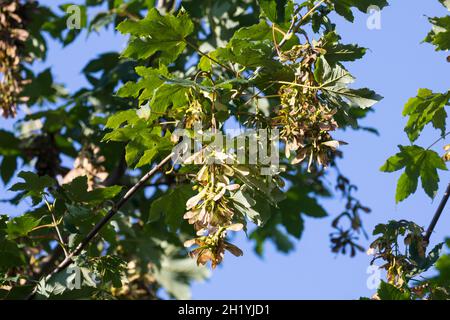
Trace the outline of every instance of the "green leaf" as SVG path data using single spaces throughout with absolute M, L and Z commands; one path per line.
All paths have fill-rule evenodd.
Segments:
M 107 127 L 114 127 L 113 131 L 108 133 L 103 137 L 103 141 L 107 141 L 128 142 L 128 143 L 125 149 L 125 159 L 128 166 L 138 168 L 150 163 L 155 156 L 164 151 L 171 150 L 173 146 L 170 140 L 170 132 L 166 132 L 165 136 L 161 136 L 161 128 L 159 127 L 148 128 L 148 124 L 144 119 L 136 118 L 136 111 L 129 112 L 127 111 L 113 116 L 108 120 Z M 176 102 L 177 97 L 166 97 Z M 127 125 L 123 127 L 118 127 L 127 121 Z M 144 111 L 144 106 L 137 112 Z
M 63 185 L 64 190 L 66 190 L 69 198 L 75 202 L 80 202 L 87 203 L 93 205 L 99 204 L 105 201 L 113 198 L 121 192 L 122 188 L 121 186 L 114 186 L 102 188 L 98 188 L 91 191 L 87 191 L 88 187 L 87 182 L 87 176 L 81 176 L 76 178 L 72 182 Z
M 15 241 L 11 241 L 6 239 L 0 239 L 0 273 L 5 269 L 27 265 L 24 254 L 22 252 Z M 14 239 L 14 234 L 13 237 Z
M 28 265 L 25 259 L 25 256 L 22 251 L 19 247 L 17 243 L 8 239 L 9 237 L 8 233 L 7 228 L 8 223 L 10 223 L 8 216 L 4 215 L 0 215 L 0 274 L 7 269 L 24 265 Z M 0 284 L 2 284 L 2 280 L 0 276 Z M 14 232 L 12 232 L 13 236 L 14 238 Z
M 436 263 L 436 268 L 440 274 L 435 277 L 431 280 L 436 284 L 444 287 L 448 287 L 450 284 L 450 254 L 445 254 L 440 257 Z M 448 248 L 450 248 L 450 239 L 447 239 L 446 243 Z
M 260 20 L 258 24 L 256 24 L 247 27 L 243 27 L 236 31 L 230 41 L 243 40 L 253 40 L 251 41 L 260 40 L 272 40 L 273 38 L 272 28 L 269 25 L 265 20 Z M 277 39 L 277 40 L 281 41 L 281 38 Z
M 101 54 L 98 57 L 90 61 L 82 70 L 83 73 L 87 76 L 91 74 L 103 71 L 110 70 L 115 68 L 119 65 L 119 61 L 120 57 L 118 53 L 114 52 L 109 52 Z
M 150 209 L 148 223 L 150 223 L 159 220 L 162 215 L 166 224 L 173 230 L 177 230 L 183 220 L 183 216 L 186 211 L 186 204 L 187 200 L 193 196 L 195 192 L 192 189 L 190 185 L 183 185 L 173 189 L 171 189 L 166 193 L 152 202 Z
M 230 41 L 230 45 L 226 46 L 232 49 L 236 47 L 237 43 L 242 40 L 251 41 L 255 42 L 258 41 L 269 41 L 273 45 L 274 36 L 277 43 L 281 42 L 283 38 L 283 35 L 277 32 L 278 33 L 273 34 L 272 27 L 264 20 L 260 20 L 258 24 L 255 24 L 247 27 L 243 27 L 236 31 Z M 290 40 L 288 40 L 283 48 L 288 49 L 295 45 L 299 43 L 298 38 L 293 36 Z
M 440 257 L 440 253 L 444 244 L 445 243 L 440 243 L 435 246 L 426 256 L 423 256 L 423 245 L 422 241 L 416 241 L 411 243 L 409 247 L 410 256 L 416 267 L 408 273 L 408 277 L 411 278 L 419 274 L 423 273 L 427 271 L 432 267 L 433 267 L 436 262 Z
M 189 258 L 177 258 L 173 253 L 168 255 L 163 255 L 161 263 L 161 267 L 156 266 L 152 269 L 152 273 L 157 281 L 166 290 L 169 295 L 181 300 L 191 299 L 190 287 L 188 280 L 189 279 L 200 281 L 204 280 L 209 276 L 209 272 L 207 268 L 203 266 L 197 266 L 194 260 Z M 175 251 L 172 246 L 169 246 L 169 250 Z
M 109 117 L 105 126 L 106 128 L 115 129 L 119 128 L 121 125 L 125 123 L 134 124 L 139 118 L 136 112 L 136 110 L 130 109 L 132 110 L 121 111 L 112 115 Z
M 93 215 L 92 210 L 88 208 L 81 206 L 76 205 L 66 204 L 67 212 L 64 216 L 64 221 L 65 227 L 73 233 L 77 233 L 77 228 L 83 225 L 85 221 L 92 219 Z M 90 223 L 89 226 L 90 228 Z
M 441 2 L 450 12 L 450 0 L 439 0 L 440 4 Z
M 117 95 L 121 97 L 126 97 L 139 98 L 139 102 L 142 103 L 152 98 L 155 90 L 159 87 L 164 83 L 162 76 L 169 77 L 168 71 L 166 67 L 162 66 L 158 69 L 152 68 L 147 68 L 140 66 L 135 68 L 136 72 L 142 78 L 137 82 L 128 82 L 122 87 L 118 91 Z
M 132 166 L 135 162 L 138 156 L 142 156 L 143 151 L 140 144 L 138 142 L 134 141 L 130 141 L 127 145 L 125 149 L 126 152 L 125 157 L 126 162 L 128 166 Z
M 189 88 L 178 84 L 163 84 L 155 90 L 153 97 L 150 103 L 151 109 L 151 115 L 152 119 L 157 118 L 163 115 L 169 107 L 175 108 L 183 107 L 188 103 L 188 99 L 187 95 L 189 91 Z
M 377 6 L 381 9 L 388 5 L 388 2 L 385 0 L 330 0 L 334 5 L 336 12 L 340 15 L 344 17 L 349 21 L 354 22 L 354 16 L 351 8 L 356 8 L 362 12 L 367 14 L 369 7 L 373 5 Z
M 236 39 L 231 41 L 226 48 L 220 48 L 216 50 L 218 59 L 221 61 L 226 61 L 239 64 L 246 67 L 255 68 L 259 66 L 263 66 L 267 68 L 273 68 L 279 64 L 276 61 L 272 59 L 272 42 L 269 40 L 257 40 L 253 41 L 241 39 Z
M 314 75 L 316 80 L 321 86 L 325 88 L 329 87 L 331 88 L 335 86 L 344 87 L 349 84 L 354 82 L 354 79 L 349 72 L 339 65 L 332 67 L 325 58 L 321 57 L 316 62 Z
M 405 171 L 400 177 L 398 181 L 396 192 L 396 202 L 398 203 L 404 200 L 412 194 L 416 192 L 418 184 L 418 180 L 419 174 L 415 172 Z
M 17 238 L 27 236 L 29 232 L 30 232 L 36 227 L 40 224 L 41 219 L 38 219 L 28 214 L 23 215 L 12 219 L 7 223 L 6 231 L 8 236 L 8 239 L 13 240 Z
M 384 172 L 393 172 L 405 168 L 405 172 L 401 176 L 397 184 L 396 199 L 397 203 L 403 201 L 417 190 L 419 176 L 421 179 L 422 186 L 429 197 L 434 198 L 435 194 L 438 189 L 439 177 L 436 169 L 447 170 L 446 164 L 440 156 L 435 152 L 431 150 L 426 150 L 421 147 L 413 145 L 414 146 L 399 146 L 400 152 L 389 158 L 386 163 L 379 169 Z
M 52 298 L 58 295 L 60 299 L 73 299 L 80 298 L 84 296 L 89 296 L 93 291 L 92 289 L 97 287 L 97 285 L 93 278 L 94 272 L 86 267 L 77 266 L 74 262 L 66 270 L 66 272 L 61 272 L 54 275 L 49 279 L 43 278 L 40 280 L 37 286 L 37 291 L 38 297 L 41 296 L 45 298 Z
M 103 141 L 127 142 L 131 140 L 138 135 L 143 132 L 151 134 L 151 130 L 147 128 L 147 125 L 142 121 L 138 121 L 134 124 L 115 129 L 110 132 L 105 134 L 102 140 Z
M 348 88 L 349 84 L 353 83 L 355 79 L 350 74 L 348 71 L 338 64 L 331 66 L 323 56 L 317 60 L 314 75 L 316 80 L 320 85 L 320 89 L 328 100 L 338 108 L 342 108 L 346 109 L 351 108 L 359 108 L 366 109 L 371 107 L 383 98 L 374 92 L 368 89 L 352 89 Z
M 450 15 L 439 18 L 437 17 L 433 18 L 429 18 L 429 20 L 433 25 L 432 29 L 424 40 L 424 41 L 432 44 L 436 47 L 436 51 L 443 50 L 450 50 Z
M 350 61 L 354 61 L 360 59 L 364 56 L 366 52 L 366 48 L 362 48 L 357 45 L 349 44 L 343 44 L 339 42 L 341 38 L 337 33 L 333 31 L 326 34 L 323 38 L 323 42 L 322 48 L 326 50 L 325 58 L 329 63 L 334 64 L 338 62 Z
M 300 212 L 310 217 L 318 218 L 322 218 L 328 215 L 322 206 L 319 205 L 316 198 L 308 196 L 308 190 L 304 188 L 297 187 L 293 187 L 286 192 L 286 199 L 279 203 L 281 209 Z
M 208 54 L 209 57 L 205 56 L 202 56 L 199 61 L 198 66 L 199 69 L 203 71 L 210 72 L 212 71 L 214 63 L 211 59 L 211 58 L 217 61 L 217 51 L 213 51 L 209 53 Z
M 285 24 L 289 22 L 293 13 L 293 1 L 289 0 L 259 0 L 259 3 L 263 16 L 267 17 L 270 21 L 279 24 Z
M 268 240 L 272 241 L 278 250 L 284 253 L 288 253 L 294 249 L 294 245 L 284 230 L 279 229 L 277 223 L 279 223 L 279 216 L 273 215 L 267 222 L 264 226 L 255 229 L 250 235 L 250 239 L 255 240 L 255 251 L 258 255 L 262 256 L 264 252 L 264 243 Z M 297 233 L 301 228 L 302 226 L 301 223 L 296 226 L 300 227 L 293 233 Z
M 441 136 L 444 136 L 446 132 L 446 115 L 445 106 L 450 105 L 450 91 L 444 94 L 436 94 L 427 89 L 420 89 L 416 97 L 409 99 L 404 108 L 403 113 L 404 116 L 409 116 L 408 122 L 405 128 L 405 130 L 411 142 L 415 142 L 427 124 L 432 123 L 435 128 L 441 130 Z
M 46 101 L 50 101 L 55 102 L 56 96 L 58 92 L 55 85 L 53 80 L 53 76 L 50 67 L 40 73 L 35 77 L 32 80 L 29 84 L 25 86 L 23 91 L 22 91 L 21 95 L 29 99 L 27 103 L 28 105 L 32 105 L 37 104 L 42 105 Z
M 380 300 L 410 300 L 410 293 L 406 291 L 404 291 L 390 284 L 383 281 L 382 281 L 379 288 L 377 293 Z
M 286 192 L 286 199 L 280 202 L 279 205 L 282 219 L 282 223 L 288 232 L 288 233 L 297 238 L 300 239 L 304 228 L 304 222 L 302 216 L 303 215 L 315 218 L 322 218 L 327 216 L 327 214 L 323 207 L 319 205 L 316 199 L 308 195 L 308 190 L 298 187 L 293 187 Z
M 15 172 L 17 168 L 17 158 L 13 156 L 5 156 L 7 157 L 3 157 L 2 162 L 0 167 L 0 171 L 1 177 L 5 185 L 9 183 Z
M 426 193 L 432 198 L 434 198 L 438 189 L 439 176 L 436 169 L 447 170 L 446 164 L 440 156 L 434 151 L 429 150 L 424 152 L 421 163 L 420 170 L 421 180 L 422 186 Z
M 219 48 L 216 50 L 209 53 L 210 56 L 223 63 L 236 63 L 249 68 L 255 68 L 259 66 L 263 66 L 269 68 L 281 67 L 281 64 L 277 61 L 273 60 L 273 36 L 271 27 L 263 19 L 259 23 L 248 27 L 244 27 L 238 30 L 233 36 L 225 48 Z M 284 48 L 288 49 L 299 42 L 297 37 L 292 37 L 286 44 Z M 208 69 L 211 63 L 206 62 L 206 60 L 200 60 L 202 67 Z M 280 42 L 282 38 L 279 34 L 275 35 L 277 42 Z
M 20 150 L 19 148 L 20 144 L 20 140 L 15 137 L 13 133 L 4 130 L 0 130 L 0 155 L 7 156 L 15 156 L 20 154 Z
M 170 14 L 162 16 L 156 8 L 152 8 L 144 19 L 136 21 L 127 20 L 119 24 L 117 28 L 122 34 L 130 34 L 134 37 L 130 42 L 123 54 L 126 57 L 138 59 L 146 59 L 158 52 L 161 54 L 157 59 L 166 65 L 176 60 L 179 55 L 183 52 L 186 46 L 186 37 L 193 32 L 194 26 L 187 14 L 182 10 L 178 16 Z
M 151 163 L 155 156 L 156 157 L 157 156 L 159 149 L 157 144 L 155 144 L 153 148 L 144 151 L 144 152 L 142 156 L 139 160 L 135 166 L 135 168 L 139 168 L 143 166 Z
M 401 152 L 389 158 L 385 163 L 380 169 L 380 171 L 385 172 L 394 172 L 399 170 L 405 167 L 406 165 L 406 160 Z
M 55 180 L 48 176 L 44 176 L 40 177 L 36 173 L 23 171 L 18 174 L 18 177 L 23 179 L 25 182 L 19 182 L 13 185 L 10 189 L 12 191 L 23 191 L 23 195 L 20 197 L 25 197 L 30 196 L 33 200 L 33 204 L 40 203 L 42 195 L 46 189 L 55 185 Z
M 114 288 L 118 288 L 122 287 L 122 277 L 125 277 L 125 272 L 127 268 L 126 262 L 119 257 L 111 255 L 106 255 L 108 256 L 103 256 L 98 259 L 95 263 L 95 268 L 96 274 L 100 275 L 102 283 L 106 283 L 111 282 Z
M 125 157 L 127 163 L 130 167 L 134 165 L 134 168 L 138 168 L 151 163 L 151 162 L 155 156 L 162 152 L 171 150 L 173 146 L 169 138 L 169 133 L 165 134 L 167 135 L 163 137 L 159 136 L 160 128 L 155 128 L 152 130 L 142 130 L 136 131 L 134 136 L 130 138 L 133 139 L 127 144 L 126 149 L 126 153 Z
M 335 92 L 327 88 L 327 90 L 332 93 L 336 93 L 350 102 L 350 107 L 366 109 L 371 107 L 383 99 L 383 97 L 377 94 L 373 91 L 369 89 L 365 88 L 359 89 L 354 89 L 344 88 L 340 89 L 338 88 Z
M 232 197 L 230 198 L 233 202 L 235 209 L 241 213 L 245 217 L 249 219 L 253 222 L 258 226 L 263 226 L 266 222 L 269 217 L 269 213 L 268 215 L 266 209 L 268 209 L 263 206 L 256 207 L 258 201 L 252 197 L 249 192 L 245 192 L 245 189 L 241 189 L 234 193 Z

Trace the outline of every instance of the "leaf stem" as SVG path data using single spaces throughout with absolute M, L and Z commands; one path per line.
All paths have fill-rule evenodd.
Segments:
M 54 203 L 52 206 L 48 201 L 47 199 L 44 195 L 44 200 L 51 215 L 53 223 L 54 226 L 59 240 L 58 242 L 60 245 L 64 253 L 65 257 L 66 257 L 69 255 L 64 243 L 64 241 L 60 232 L 58 225 L 61 221 L 57 222 L 53 211 L 54 211 Z
M 271 81 L 271 82 L 279 84 L 283 84 L 296 86 L 301 87 L 312 89 L 318 90 L 321 87 L 317 87 L 305 85 L 297 83 L 285 81 Z
M 275 82 L 268 85 L 268 86 L 263 89 L 259 90 L 258 93 L 253 94 L 243 105 L 244 106 L 248 104 L 256 98 L 257 99 L 262 98 L 266 98 L 267 96 L 260 97 L 259 95 L 271 87 L 275 84 Z M 277 96 L 279 96 L 278 94 Z
M 450 132 L 448 132 L 446 133 L 430 145 L 427 149 L 428 150 L 429 150 L 438 143 L 443 140 L 449 135 L 450 135 Z
M 275 49 L 273 53 L 273 55 L 277 54 L 279 49 L 280 48 L 285 45 L 288 40 L 297 33 L 305 19 L 310 15 L 321 5 L 325 2 L 325 0 L 321 0 L 308 11 L 305 15 L 301 17 L 298 23 L 296 25 L 297 19 L 296 20 L 297 13 L 293 16 L 291 24 L 288 30 L 279 44 L 275 44 Z M 251 79 L 255 79 L 259 74 L 262 69 L 261 65 L 255 71 L 251 78 Z
M 280 47 L 284 45 L 291 37 L 297 33 L 302 24 L 307 17 L 314 13 L 317 8 L 325 2 L 325 0 L 321 0 L 308 11 L 305 15 L 301 17 L 299 22 L 295 25 L 295 18 L 293 21 L 294 23 L 293 23 L 283 39 L 282 40 L 278 45 L 278 47 Z
M 223 64 L 206 53 L 205 53 L 202 51 L 196 46 L 190 42 L 186 40 L 185 39 L 185 43 L 192 48 L 199 54 L 207 58 L 218 65 L 234 74 L 236 74 L 236 72 L 232 69 L 229 67 Z

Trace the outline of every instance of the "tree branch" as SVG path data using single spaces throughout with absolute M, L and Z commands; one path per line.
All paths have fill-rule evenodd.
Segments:
M 445 139 L 449 134 L 450 136 L 450 132 L 447 132 L 438 139 L 431 144 L 426 150 L 429 150 L 441 141 Z
M 53 275 L 58 273 L 68 267 L 73 261 L 72 259 L 80 254 L 83 250 L 90 242 L 101 230 L 113 217 L 120 209 L 124 205 L 142 188 L 145 183 L 171 159 L 175 152 L 172 152 L 158 164 L 154 167 L 139 180 L 109 211 L 106 216 L 103 217 L 77 246 L 74 251 L 69 254 L 57 267 L 46 276 L 46 280 L 50 279 Z M 37 287 L 35 287 L 32 293 L 28 296 L 27 300 L 31 300 L 35 295 Z
M 450 184 L 449 184 L 436 212 L 434 215 L 429 227 L 428 228 L 424 237 L 425 244 L 428 245 L 431 235 L 433 232 L 446 205 L 450 197 Z
M 296 25 L 297 19 L 297 14 L 296 12 L 292 18 L 291 24 L 288 30 L 285 34 L 283 38 L 278 45 L 275 43 L 276 48 L 275 49 L 272 54 L 272 58 L 274 56 L 278 53 L 278 49 L 285 45 L 289 39 L 297 33 L 301 26 L 304 20 L 310 15 L 321 5 L 326 1 L 324 0 L 320 0 L 317 4 L 312 7 L 305 15 L 301 17 L 299 22 Z M 262 66 L 259 66 L 255 71 L 251 78 L 250 79 L 252 80 L 256 78 L 259 74 L 263 68 Z

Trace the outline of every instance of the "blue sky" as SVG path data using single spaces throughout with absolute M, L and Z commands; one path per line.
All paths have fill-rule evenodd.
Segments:
M 449 180 L 449 173 L 441 173 L 441 188 L 437 199 L 433 202 L 420 191 L 403 203 L 396 205 L 394 199 L 396 182 L 399 174 L 387 174 L 379 172 L 379 168 L 388 157 L 396 153 L 398 144 L 409 144 L 403 130 L 405 120 L 401 115 L 403 104 L 421 88 L 425 87 L 441 93 L 448 90 L 450 65 L 446 60 L 446 53 L 435 53 L 433 46 L 420 43 L 430 29 L 426 16 L 441 16 L 447 13 L 437 0 L 428 1 L 412 0 L 396 0 L 382 12 L 382 30 L 369 30 L 366 26 L 367 15 L 358 13 L 353 25 L 336 16 L 335 21 L 344 42 L 355 42 L 370 49 L 364 60 L 346 65 L 356 77 L 358 87 L 371 87 L 386 98 L 376 106 L 376 112 L 370 115 L 362 124 L 378 128 L 381 135 L 377 136 L 362 132 L 340 132 L 339 138 L 349 143 L 344 150 L 344 158 L 339 164 L 342 171 L 359 187 L 358 198 L 373 210 L 371 214 L 364 217 L 365 228 L 370 232 L 376 224 L 393 219 L 404 219 L 413 220 L 424 226 L 428 225 Z M 366 272 L 371 258 L 362 253 L 355 258 L 333 255 L 329 247 L 329 236 L 332 217 L 340 213 L 344 203 L 338 199 L 324 203 L 332 216 L 321 220 L 308 219 L 305 224 L 305 231 L 295 251 L 288 255 L 278 253 L 271 244 L 267 244 L 264 260 L 253 255 L 251 244 L 242 236 L 237 237 L 237 243 L 246 253 L 238 259 L 228 255 L 223 265 L 213 272 L 212 278 L 208 282 L 193 284 L 193 299 L 353 299 L 374 294 L 373 290 L 368 289 L 366 283 L 368 276 Z M 103 52 L 124 49 L 126 39 L 118 35 L 114 35 L 111 29 L 100 36 L 81 37 L 76 43 L 64 49 L 59 44 L 51 43 L 47 63 L 36 65 L 39 70 L 51 65 L 57 81 L 65 83 L 71 92 L 86 83 L 80 71 L 88 61 Z M 449 234 L 450 212 L 446 210 L 431 239 L 432 243 L 442 241 Z M 438 132 L 427 128 L 417 144 L 427 146 L 436 139 Z M 17 214 L 21 208 L 12 208 L 0 203 L 0 213 Z M 43 4 L 55 6 L 66 1 L 42 0 Z M 11 122 L 0 119 L 1 127 L 11 128 Z M 1 191 L 0 198 L 6 197 L 8 193 Z

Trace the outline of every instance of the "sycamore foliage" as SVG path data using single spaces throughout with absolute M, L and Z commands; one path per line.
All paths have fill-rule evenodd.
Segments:
M 405 199 L 417 189 L 419 177 L 420 177 L 423 189 L 432 198 L 434 198 L 438 188 L 439 177 L 437 169 L 443 170 L 447 170 L 447 167 L 443 159 L 435 152 L 431 150 L 427 150 L 419 146 L 412 145 L 414 146 L 399 146 L 400 152 L 387 160 L 385 164 L 380 169 L 385 172 L 394 172 L 405 168 L 405 170 L 399 179 L 396 194 L 396 201 L 399 202 Z
M 450 16 L 446 15 L 448 16 L 438 17 L 429 18 L 430 23 L 433 25 L 432 29 L 427 36 L 424 41 L 428 42 L 434 45 L 437 51 L 440 50 L 450 50 Z M 438 0 L 447 8 L 450 12 L 450 2 L 447 0 Z
M 281 252 L 290 252 L 301 235 L 308 219 L 333 215 L 332 251 L 354 254 L 362 249 L 357 240 L 363 229 L 361 215 L 370 211 L 354 197 L 355 186 L 338 171 L 337 161 L 342 155 L 341 142 L 333 139 L 334 132 L 340 128 L 364 129 L 358 123 L 381 97 L 368 88 L 355 89 L 355 79 L 346 68 L 346 63 L 362 58 L 367 49 L 342 42 L 331 19 L 334 12 L 353 22 L 353 10 L 366 11 L 372 4 L 382 8 L 388 4 L 385 0 L 343 1 L 235 0 L 215 1 L 205 5 L 203 0 L 182 1 L 181 6 L 167 7 L 165 1 L 138 0 L 88 1 L 80 6 L 82 30 L 66 30 L 68 4 L 54 10 L 37 5 L 30 9 L 21 0 L 7 0 L 15 8 L 1 13 L 13 20 L 16 8 L 29 19 L 21 19 L 20 28 L 28 31 L 29 37 L 22 37 L 13 72 L 18 90 L 8 91 L 10 99 L 26 104 L 30 112 L 20 112 L 13 130 L 0 130 L 1 178 L 14 195 L 8 202 L 28 208 L 19 216 L 0 215 L 0 297 L 10 299 L 30 297 L 39 298 L 156 299 L 161 288 L 174 298 L 189 298 L 189 283 L 206 278 L 208 271 L 189 257 L 184 246 L 197 245 L 190 253 L 200 265 L 209 262 L 215 266 L 223 261 L 225 251 L 239 257 L 244 253 L 232 243 L 232 233 L 244 229 L 259 255 L 263 255 L 265 243 L 270 240 Z M 237 161 L 227 150 L 211 150 L 207 140 L 196 155 L 204 159 L 201 163 L 177 165 L 167 162 L 99 232 L 65 270 L 50 276 L 46 276 L 70 254 L 125 193 L 142 175 L 168 155 L 181 141 L 175 130 L 183 127 L 193 136 L 196 123 L 202 122 L 202 131 L 222 132 L 225 124 L 232 121 L 247 129 L 280 130 L 281 145 L 287 150 L 280 154 L 281 167 L 268 176 L 261 175 L 264 164 L 251 165 Z M 35 74 L 31 65 L 34 59 L 46 59 L 48 37 L 68 47 L 84 33 L 89 34 L 109 27 L 130 39 L 124 52 L 106 52 L 88 62 L 82 72 L 89 85 L 71 93 L 54 81 L 51 68 Z M 348 201 L 345 209 L 339 216 L 322 208 L 319 200 L 335 194 L 329 186 L 327 166 L 339 173 L 335 188 Z M 15 108 L 4 108 L 4 116 L 15 114 Z M 13 34 L 16 24 L 1 30 Z M 219 162 L 211 165 L 207 160 L 212 158 Z
M 405 131 L 412 145 L 419 138 L 421 133 L 428 125 L 440 131 L 441 138 L 430 146 L 426 150 L 419 146 L 415 145 L 404 147 L 400 146 L 401 152 L 387 160 L 387 162 L 380 169 L 385 172 L 392 172 L 405 168 L 405 171 L 398 181 L 396 197 L 397 202 L 402 201 L 408 197 L 416 191 L 418 178 L 420 175 L 423 188 L 429 197 L 434 198 L 438 189 L 439 176 L 436 169 L 447 170 L 444 160 L 446 160 L 445 154 L 442 161 L 438 152 L 432 150 L 438 142 L 443 141 L 448 134 L 446 124 L 447 114 L 446 107 L 450 106 L 450 91 L 442 93 L 435 93 L 429 89 L 419 89 L 417 96 L 410 99 L 406 104 L 403 111 L 403 116 L 408 117 L 408 121 L 405 127 Z M 445 44 L 450 38 L 449 34 L 450 30 L 450 16 L 446 16 L 442 18 L 430 18 L 430 21 L 433 25 L 433 29 L 424 40 L 436 46 L 436 50 L 449 50 L 449 46 Z M 439 1 L 450 11 L 450 3 L 446 0 Z
M 387 224 L 381 224 L 375 228 L 374 234 L 378 238 L 371 244 L 374 254 L 374 261 L 380 259 L 384 261 L 383 267 L 387 272 L 387 281 L 382 283 L 375 298 L 385 300 L 450 299 L 449 272 L 449 253 L 439 256 L 444 243 L 440 243 L 427 252 L 432 229 L 425 233 L 422 227 L 411 221 L 391 221 Z M 450 159 L 448 145 L 444 147 L 445 152 L 442 156 L 435 148 L 439 143 L 443 142 L 448 135 L 446 124 L 447 116 L 447 108 L 450 104 L 450 91 L 442 93 L 436 93 L 428 89 L 419 89 L 417 96 L 410 99 L 404 107 L 403 115 L 409 118 L 404 130 L 412 145 L 404 146 L 399 146 L 400 152 L 389 158 L 380 170 L 386 172 L 394 172 L 400 170 L 404 170 L 398 181 L 396 195 L 396 201 L 401 202 L 417 191 L 419 178 L 423 189 L 432 200 L 438 194 L 440 177 L 440 173 L 447 170 L 447 163 Z M 436 46 L 436 50 L 448 50 L 450 37 L 450 15 L 440 18 L 429 18 L 434 27 L 424 40 Z M 422 132 L 428 126 L 439 130 L 440 137 L 428 147 L 424 148 L 415 144 Z M 432 278 L 424 277 L 424 273 L 433 267 L 437 268 L 439 274 Z M 450 10 L 450 2 L 446 0 L 439 0 L 445 7 Z

